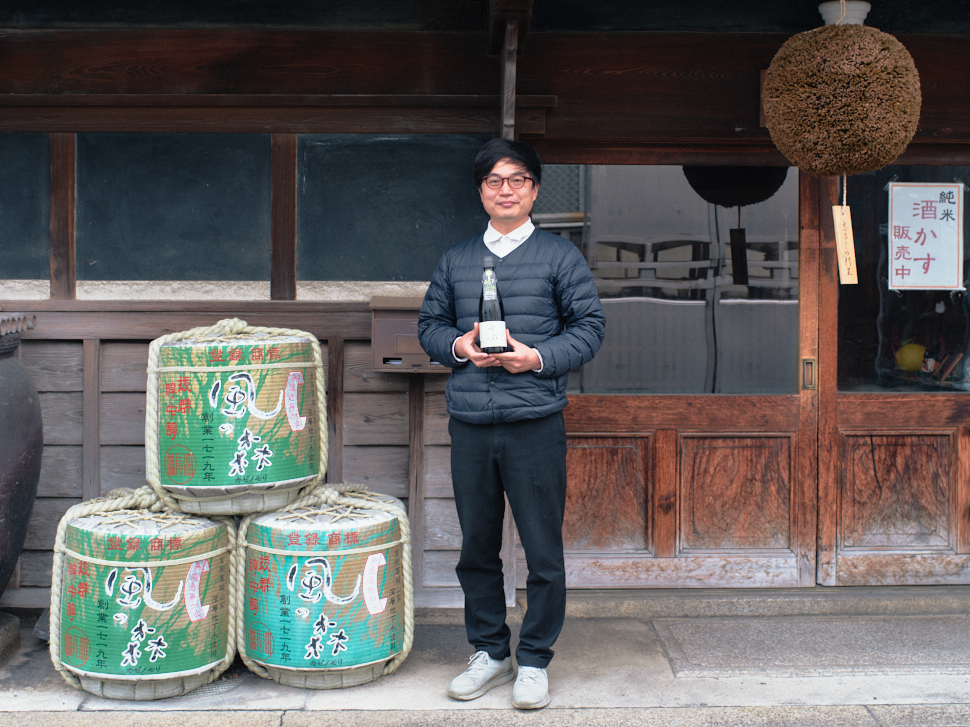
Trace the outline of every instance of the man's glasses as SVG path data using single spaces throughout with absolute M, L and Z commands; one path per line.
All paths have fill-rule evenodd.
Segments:
M 532 180 L 531 177 L 519 174 L 507 177 L 503 177 L 498 175 L 489 175 L 484 180 L 485 185 L 490 189 L 495 190 L 500 189 L 507 180 L 511 189 L 519 189 L 523 188 L 527 180 Z

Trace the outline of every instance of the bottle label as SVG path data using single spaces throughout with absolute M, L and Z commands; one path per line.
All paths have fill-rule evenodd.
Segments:
M 487 270 L 483 276 L 483 300 L 486 301 L 496 300 L 497 297 L 496 278 L 492 270 Z
M 488 321 L 479 323 L 480 345 L 481 349 L 490 348 L 505 348 L 507 345 L 506 332 L 506 326 L 504 321 Z

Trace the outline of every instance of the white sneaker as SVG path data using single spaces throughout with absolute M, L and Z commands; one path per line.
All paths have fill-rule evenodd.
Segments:
M 481 696 L 494 687 L 511 681 L 514 677 L 510 656 L 501 661 L 493 659 L 484 651 L 477 651 L 469 660 L 469 665 L 465 672 L 456 677 L 451 683 L 448 690 L 448 696 L 460 700 L 470 700 Z
M 550 703 L 550 697 L 548 691 L 548 680 L 545 668 L 520 666 L 513 690 L 513 706 L 518 709 L 541 709 Z

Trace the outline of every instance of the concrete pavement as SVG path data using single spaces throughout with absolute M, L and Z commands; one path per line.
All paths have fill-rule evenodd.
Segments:
M 183 697 L 153 702 L 127 702 L 102 699 L 70 688 L 51 666 L 45 643 L 35 637 L 28 620 L 21 629 L 21 649 L 0 670 L 0 725 L 100 725 L 124 724 L 220 727 L 224 724 L 284 727 L 328 725 L 462 725 L 466 727 L 513 725 L 760 725 L 970 726 L 970 587 L 893 589 L 818 589 L 783 591 L 656 591 L 571 593 L 567 621 L 549 669 L 552 704 L 543 710 L 526 714 L 510 708 L 512 684 L 502 685 L 474 702 L 457 702 L 444 695 L 448 682 L 463 668 L 469 653 L 458 611 L 418 612 L 413 652 L 397 673 L 367 685 L 343 690 L 310 691 L 281 686 L 253 675 L 239 663 L 216 682 Z

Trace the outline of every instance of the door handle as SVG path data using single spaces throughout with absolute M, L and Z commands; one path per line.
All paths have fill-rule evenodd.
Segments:
M 802 359 L 802 388 L 809 390 L 813 390 L 817 389 L 817 359 L 813 358 Z

